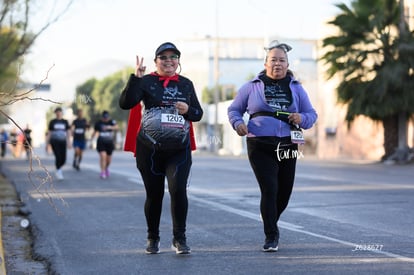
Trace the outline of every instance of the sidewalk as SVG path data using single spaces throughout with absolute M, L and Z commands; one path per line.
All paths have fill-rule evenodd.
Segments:
M 0 275 L 7 274 L 47 274 L 47 270 L 46 266 L 43 262 L 34 260 L 34 256 L 32 254 L 32 240 L 30 227 L 24 228 L 20 225 L 21 221 L 26 218 L 22 210 L 23 205 L 19 199 L 14 186 L 10 181 L 0 174 L 0 205 L 1 209 L 0 214 L 0 224 L 1 228 L 0 235 L 0 255 L 1 259 L 0 266 Z

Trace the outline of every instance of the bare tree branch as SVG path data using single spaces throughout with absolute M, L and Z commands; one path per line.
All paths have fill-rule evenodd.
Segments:
M 33 186 L 36 192 L 40 194 L 43 198 L 47 199 L 49 203 L 54 209 L 58 215 L 61 215 L 62 213 L 56 205 L 54 201 L 54 197 L 59 199 L 65 207 L 68 205 L 61 196 L 57 195 L 54 187 L 54 183 L 53 178 L 50 173 L 48 169 L 44 166 L 39 157 L 40 156 L 35 155 L 32 146 L 25 140 L 24 146 L 28 147 L 30 152 L 29 157 L 29 166 L 28 177 L 30 182 Z M 4 106 L 13 104 L 19 101 L 28 100 L 39 100 L 46 101 L 59 104 L 56 102 L 48 99 L 44 99 L 39 97 L 30 97 L 29 94 L 35 91 L 43 82 L 47 80 L 50 72 L 53 69 L 54 65 L 48 69 L 45 77 L 33 88 L 20 94 L 0 93 L 0 99 L 4 97 L 12 97 L 6 101 L 0 100 L 0 106 Z M 9 115 L 2 108 L 0 111 L 0 115 L 4 116 L 9 121 L 17 128 L 24 133 L 24 131 L 20 125 Z M 34 160 L 37 165 L 35 166 L 33 164 Z M 35 167 L 39 168 L 40 171 L 35 169 Z M 17 83 L 15 87 L 17 90 Z M 18 81 L 16 79 L 16 84 Z
M 75 0 L 70 0 L 61 12 L 60 12 L 44 25 L 38 31 L 32 32 L 29 31 L 30 17 L 30 0 L 25 0 L 24 4 L 24 12 L 23 19 L 14 23 L 13 10 L 13 5 L 18 2 L 7 0 L 2 3 L 2 8 L 0 18 L 0 31 L 1 35 L 0 44 L 0 54 L 1 58 L 0 63 L 0 72 L 4 71 L 26 54 L 33 45 L 37 38 L 48 28 L 54 23 L 58 21 L 61 16 L 67 12 Z M 9 22 L 8 26 L 4 26 L 3 23 L 8 18 L 10 22 Z
M 0 106 L 3 106 L 10 105 L 19 101 L 28 100 L 37 100 L 54 103 L 57 104 L 61 104 L 61 102 L 54 101 L 49 99 L 45 99 L 40 97 L 37 97 L 33 98 L 28 95 L 35 91 L 48 79 L 49 73 L 55 65 L 54 64 L 47 70 L 45 78 L 43 79 L 34 87 L 20 94 L 0 93 Z M 17 86 L 18 82 L 16 81 L 15 85 L 15 89 L 17 89 Z M 2 97 L 5 97 L 7 101 L 6 101 L 2 100 Z M 9 99 L 7 100 L 7 98 L 11 98 Z

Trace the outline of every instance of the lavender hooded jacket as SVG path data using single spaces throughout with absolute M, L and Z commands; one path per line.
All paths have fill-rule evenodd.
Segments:
M 249 115 L 262 111 L 273 112 L 272 108 L 266 102 L 264 94 L 264 84 L 257 76 L 253 79 L 242 86 L 239 90 L 233 102 L 228 108 L 228 117 L 233 129 L 236 129 L 238 125 L 244 123 L 243 116 L 246 111 Z M 317 120 L 317 114 L 311 103 L 307 94 L 303 87 L 298 81 L 292 77 L 289 85 L 292 92 L 293 102 L 288 108 L 287 112 L 294 113 L 300 113 L 302 121 L 299 126 L 304 129 L 310 129 Z M 250 119 L 247 125 L 248 129 L 248 133 L 247 137 L 262 136 L 268 136 L 283 137 L 290 136 L 290 125 L 275 118 L 268 116 L 257 116 L 257 117 Z

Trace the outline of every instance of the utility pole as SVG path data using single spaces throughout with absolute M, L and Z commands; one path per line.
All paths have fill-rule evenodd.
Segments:
M 407 122 L 407 115 L 404 111 L 404 113 L 399 113 L 398 118 L 398 151 L 403 152 L 404 152 L 408 149 L 407 136 L 408 127 Z M 400 0 L 399 2 L 400 16 L 399 29 L 399 33 L 400 37 L 405 36 L 407 31 L 407 27 L 405 15 L 405 9 L 404 0 Z
M 216 5 L 215 18 L 216 22 L 215 39 L 214 62 L 214 103 L 215 107 L 214 126 L 214 135 L 212 139 L 211 139 L 213 151 L 215 153 L 219 152 L 218 151 L 218 145 L 219 145 L 217 141 L 220 140 L 219 135 L 220 131 L 218 121 L 218 116 L 219 94 L 219 24 L 218 15 L 219 11 L 218 4 L 218 0 L 216 0 Z

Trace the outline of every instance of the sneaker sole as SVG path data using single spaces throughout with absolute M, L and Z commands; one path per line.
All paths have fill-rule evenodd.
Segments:
M 173 244 L 171 247 L 172 251 L 173 249 L 176 253 L 177 254 L 181 254 L 179 255 L 187 254 L 191 254 L 191 250 L 185 251 L 179 251 Z
M 145 250 L 145 254 L 149 255 L 154 254 L 159 254 L 160 252 L 161 251 L 153 252 Z
M 263 248 L 262 251 L 265 252 L 277 252 L 278 251 L 278 247 L 272 248 L 274 247 L 270 248 L 266 248 L 268 249 Z
M 157 248 L 156 246 L 157 251 L 151 251 L 147 249 L 150 247 L 146 246 L 148 247 L 145 249 L 145 254 L 149 255 L 152 254 L 159 254 L 160 252 L 160 248 L 159 250 L 160 246 L 160 242 L 158 240 Z

